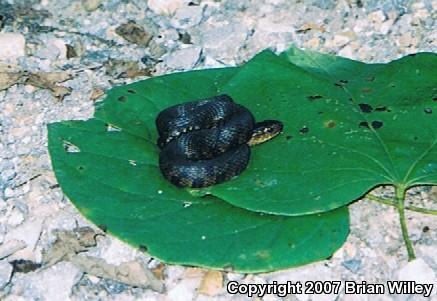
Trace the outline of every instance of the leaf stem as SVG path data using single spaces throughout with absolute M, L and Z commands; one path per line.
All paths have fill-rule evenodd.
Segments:
M 397 204 L 393 201 L 388 199 L 384 199 L 371 194 L 369 194 L 364 197 L 366 198 L 373 201 L 386 205 L 392 206 L 393 207 L 397 207 Z M 411 211 L 419 212 L 422 213 L 426 214 L 435 215 L 437 216 L 437 210 L 428 209 L 415 206 L 405 206 L 404 209 Z
M 408 256 L 408 260 L 410 261 L 416 258 L 412 243 L 409 237 L 408 230 L 406 222 L 405 213 L 405 187 L 400 185 L 401 186 L 395 186 L 395 197 L 396 205 L 399 215 L 399 217 L 402 233 L 403 238 L 407 249 Z
M 365 197 L 368 199 L 382 204 L 391 206 L 396 208 L 399 215 L 399 219 L 403 237 L 407 250 L 408 256 L 408 260 L 410 261 L 416 258 L 413 246 L 411 241 L 409 237 L 408 230 L 406 222 L 405 214 L 405 210 L 415 211 L 428 214 L 437 215 L 437 210 L 432 210 L 418 207 L 414 206 L 405 206 L 405 194 L 406 190 L 404 186 L 400 185 L 399 186 L 395 185 L 395 196 L 394 200 L 384 199 L 368 193 Z

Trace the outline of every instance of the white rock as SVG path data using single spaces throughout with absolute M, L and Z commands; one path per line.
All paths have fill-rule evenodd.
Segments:
M 354 56 L 353 50 L 351 46 L 349 45 L 347 45 L 341 49 L 338 54 L 343 57 L 350 58 L 352 59 Z
M 369 14 L 368 15 L 367 17 L 369 21 L 376 23 L 382 23 L 386 18 L 385 14 L 380 10 L 373 12 Z
M 147 4 L 150 9 L 154 12 L 158 14 L 170 15 L 174 13 L 178 9 L 188 4 L 189 1 L 185 0 L 148 0 Z
M 9 61 L 14 61 L 20 57 L 25 56 L 25 39 L 23 35 L 18 33 L 0 33 L 0 61 L 4 60 Z
M 82 274 L 72 263 L 66 262 L 61 262 L 47 269 L 32 273 L 21 274 L 16 278 L 14 275 L 14 284 L 12 289 L 12 293 L 20 294 L 26 297 L 37 297 L 34 299 L 49 300 L 71 300 L 70 296 L 72 288 L 74 285 L 80 278 Z
M 2 259 L 9 256 L 22 249 L 26 247 L 26 243 L 25 242 L 20 240 L 13 239 L 5 242 L 0 245 L 0 259 Z
M 171 301 L 190 301 L 194 299 L 194 293 L 197 287 L 199 286 L 200 282 L 200 278 L 198 279 L 189 279 L 183 280 L 180 282 L 178 284 L 168 291 L 168 300 Z
M 24 241 L 27 246 L 23 249 L 19 251 L 12 255 L 12 259 L 22 259 L 35 260 L 36 253 L 35 252 L 35 247 L 37 242 L 40 237 L 41 232 L 42 228 L 42 220 L 34 219 L 28 219 L 22 224 L 18 227 L 8 232 L 5 237 L 5 241 L 12 240 L 20 240 Z
M 331 280 L 336 278 L 332 268 L 327 267 L 319 262 L 314 264 L 305 266 L 306 267 L 297 268 L 289 270 L 277 272 L 270 274 L 268 278 L 268 282 L 276 281 L 279 283 L 287 283 L 287 281 L 295 282 L 300 281 L 302 284 L 306 281 L 324 281 Z M 322 294 L 318 295 L 302 294 L 298 294 L 294 296 L 301 301 L 332 301 L 337 300 L 339 294 Z M 343 288 L 340 288 L 340 292 L 341 292 Z
M 186 6 L 188 7 L 183 7 L 180 9 L 178 9 L 176 13 L 171 20 L 171 23 L 173 27 L 180 29 L 186 29 L 194 26 L 199 24 L 201 22 L 203 13 L 203 8 L 199 6 Z
M 437 290 L 436 286 L 437 278 L 431 267 L 421 258 L 418 258 L 409 262 L 399 269 L 397 273 L 397 280 L 404 281 L 415 281 L 416 283 L 427 284 L 434 284 L 433 291 L 431 295 L 435 295 Z M 406 294 L 405 297 L 409 297 Z
M 10 198 L 14 196 L 14 194 L 15 194 L 13 189 L 9 187 L 8 187 L 4 190 L 4 194 L 5 198 Z
M 1 261 L 0 262 L 0 290 L 2 290 L 8 283 L 11 277 L 12 272 L 13 268 L 11 264 L 10 264 L 5 260 Z
M 24 217 L 23 213 L 18 210 L 19 209 L 14 208 L 11 212 L 10 216 L 9 214 L 8 223 L 9 225 L 16 226 L 20 224 L 24 221 Z
M 81 3 L 85 10 L 90 12 L 96 10 L 99 6 L 101 4 L 102 0 L 82 0 Z
M 243 23 L 232 23 L 228 24 L 218 25 L 205 30 L 199 31 L 200 41 L 197 41 L 193 35 L 193 42 L 196 43 L 198 42 L 204 45 L 205 54 L 213 57 L 218 60 L 223 60 L 227 63 L 239 55 L 239 51 L 241 47 L 245 42 L 248 36 L 248 30 Z
M 164 58 L 165 64 L 170 68 L 178 70 L 188 70 L 193 68 L 199 60 L 202 49 L 196 46 L 192 46 L 194 47 L 189 47 L 177 50 L 171 53 Z

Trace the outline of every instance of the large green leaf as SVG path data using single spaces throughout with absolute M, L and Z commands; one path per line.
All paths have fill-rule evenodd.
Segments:
M 157 165 L 155 143 L 124 131 L 113 131 L 104 123 L 95 119 L 85 121 L 73 121 L 51 124 L 49 128 L 49 149 L 55 173 L 63 190 L 81 212 L 94 223 L 105 225 L 110 233 L 135 246 L 145 246 L 149 253 L 167 262 L 247 272 L 257 272 L 274 270 L 302 264 L 326 258 L 342 245 L 348 233 L 348 210 L 344 207 L 327 213 L 296 217 L 278 216 L 252 212 L 235 207 L 215 197 L 198 198 L 183 190 L 177 188 L 162 179 Z
M 434 184 L 437 180 L 436 144 L 437 140 L 437 124 L 434 116 L 437 112 L 437 60 L 435 54 L 425 53 L 407 57 L 387 64 L 367 64 L 337 57 L 292 49 L 278 57 L 269 51 L 262 52 L 242 67 L 181 73 L 156 78 L 117 88 L 109 92 L 107 99 L 97 108 L 96 117 L 152 142 L 157 138 L 154 120 L 160 110 L 170 105 L 226 92 L 254 113 L 257 120 L 270 119 L 280 119 L 285 126 L 283 135 L 267 143 L 253 148 L 251 160 L 247 170 L 234 180 L 205 189 L 201 193 L 209 193 L 237 206 L 254 211 L 287 215 L 298 215 L 322 212 L 343 206 L 358 198 L 371 188 L 383 184 L 392 184 L 405 187 L 420 184 Z M 157 151 L 151 156 L 159 157 Z

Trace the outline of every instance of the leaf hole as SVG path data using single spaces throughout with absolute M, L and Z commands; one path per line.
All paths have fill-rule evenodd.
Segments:
M 128 89 L 127 92 L 131 94 L 136 94 L 136 91 L 131 89 Z
M 143 245 L 139 245 L 138 248 L 139 251 L 143 253 L 146 253 L 148 250 L 147 246 Z
M 359 106 L 360 110 L 364 113 L 371 113 L 373 111 L 373 107 L 371 105 L 364 103 L 360 103 Z
M 309 132 L 309 128 L 305 126 L 303 127 L 298 131 L 302 134 L 305 134 Z
M 372 121 L 372 122 L 371 124 L 374 129 L 378 129 L 382 127 L 383 126 L 383 122 L 381 121 Z
M 183 203 L 183 207 L 186 208 L 190 207 L 192 204 L 192 202 L 188 201 L 184 201 Z
M 83 166 L 79 166 L 76 168 L 80 171 L 83 171 L 85 168 Z
M 380 112 L 391 112 L 391 109 L 385 106 L 381 106 L 383 107 L 379 107 L 375 108 L 375 111 Z
M 364 128 L 369 128 L 369 126 L 368 122 L 364 121 L 363 121 L 359 123 L 359 127 Z
M 80 152 L 80 148 L 72 143 L 68 141 L 64 140 L 63 142 L 63 146 L 64 150 L 68 153 L 78 153 Z
M 314 95 L 307 96 L 307 98 L 309 101 L 313 101 L 324 97 L 318 94 L 314 94 Z
M 108 226 L 105 224 L 99 224 L 97 227 L 103 231 L 105 234 L 107 232 Z
M 122 129 L 111 124 L 106 124 L 106 130 L 109 132 L 120 132 L 121 130 Z
M 426 114 L 432 114 L 432 108 L 425 108 L 424 111 Z

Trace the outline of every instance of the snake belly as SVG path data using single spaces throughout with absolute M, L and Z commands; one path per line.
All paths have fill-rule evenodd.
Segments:
M 235 177 L 245 170 L 249 162 L 250 156 L 250 148 L 248 144 L 254 131 L 255 120 L 251 112 L 244 107 L 235 103 L 228 95 L 220 95 L 211 98 L 189 102 L 173 106 L 161 111 L 156 119 L 156 125 L 159 136 L 157 143 L 161 150 L 159 158 L 159 167 L 164 177 L 176 186 L 185 187 L 199 188 L 221 183 Z

